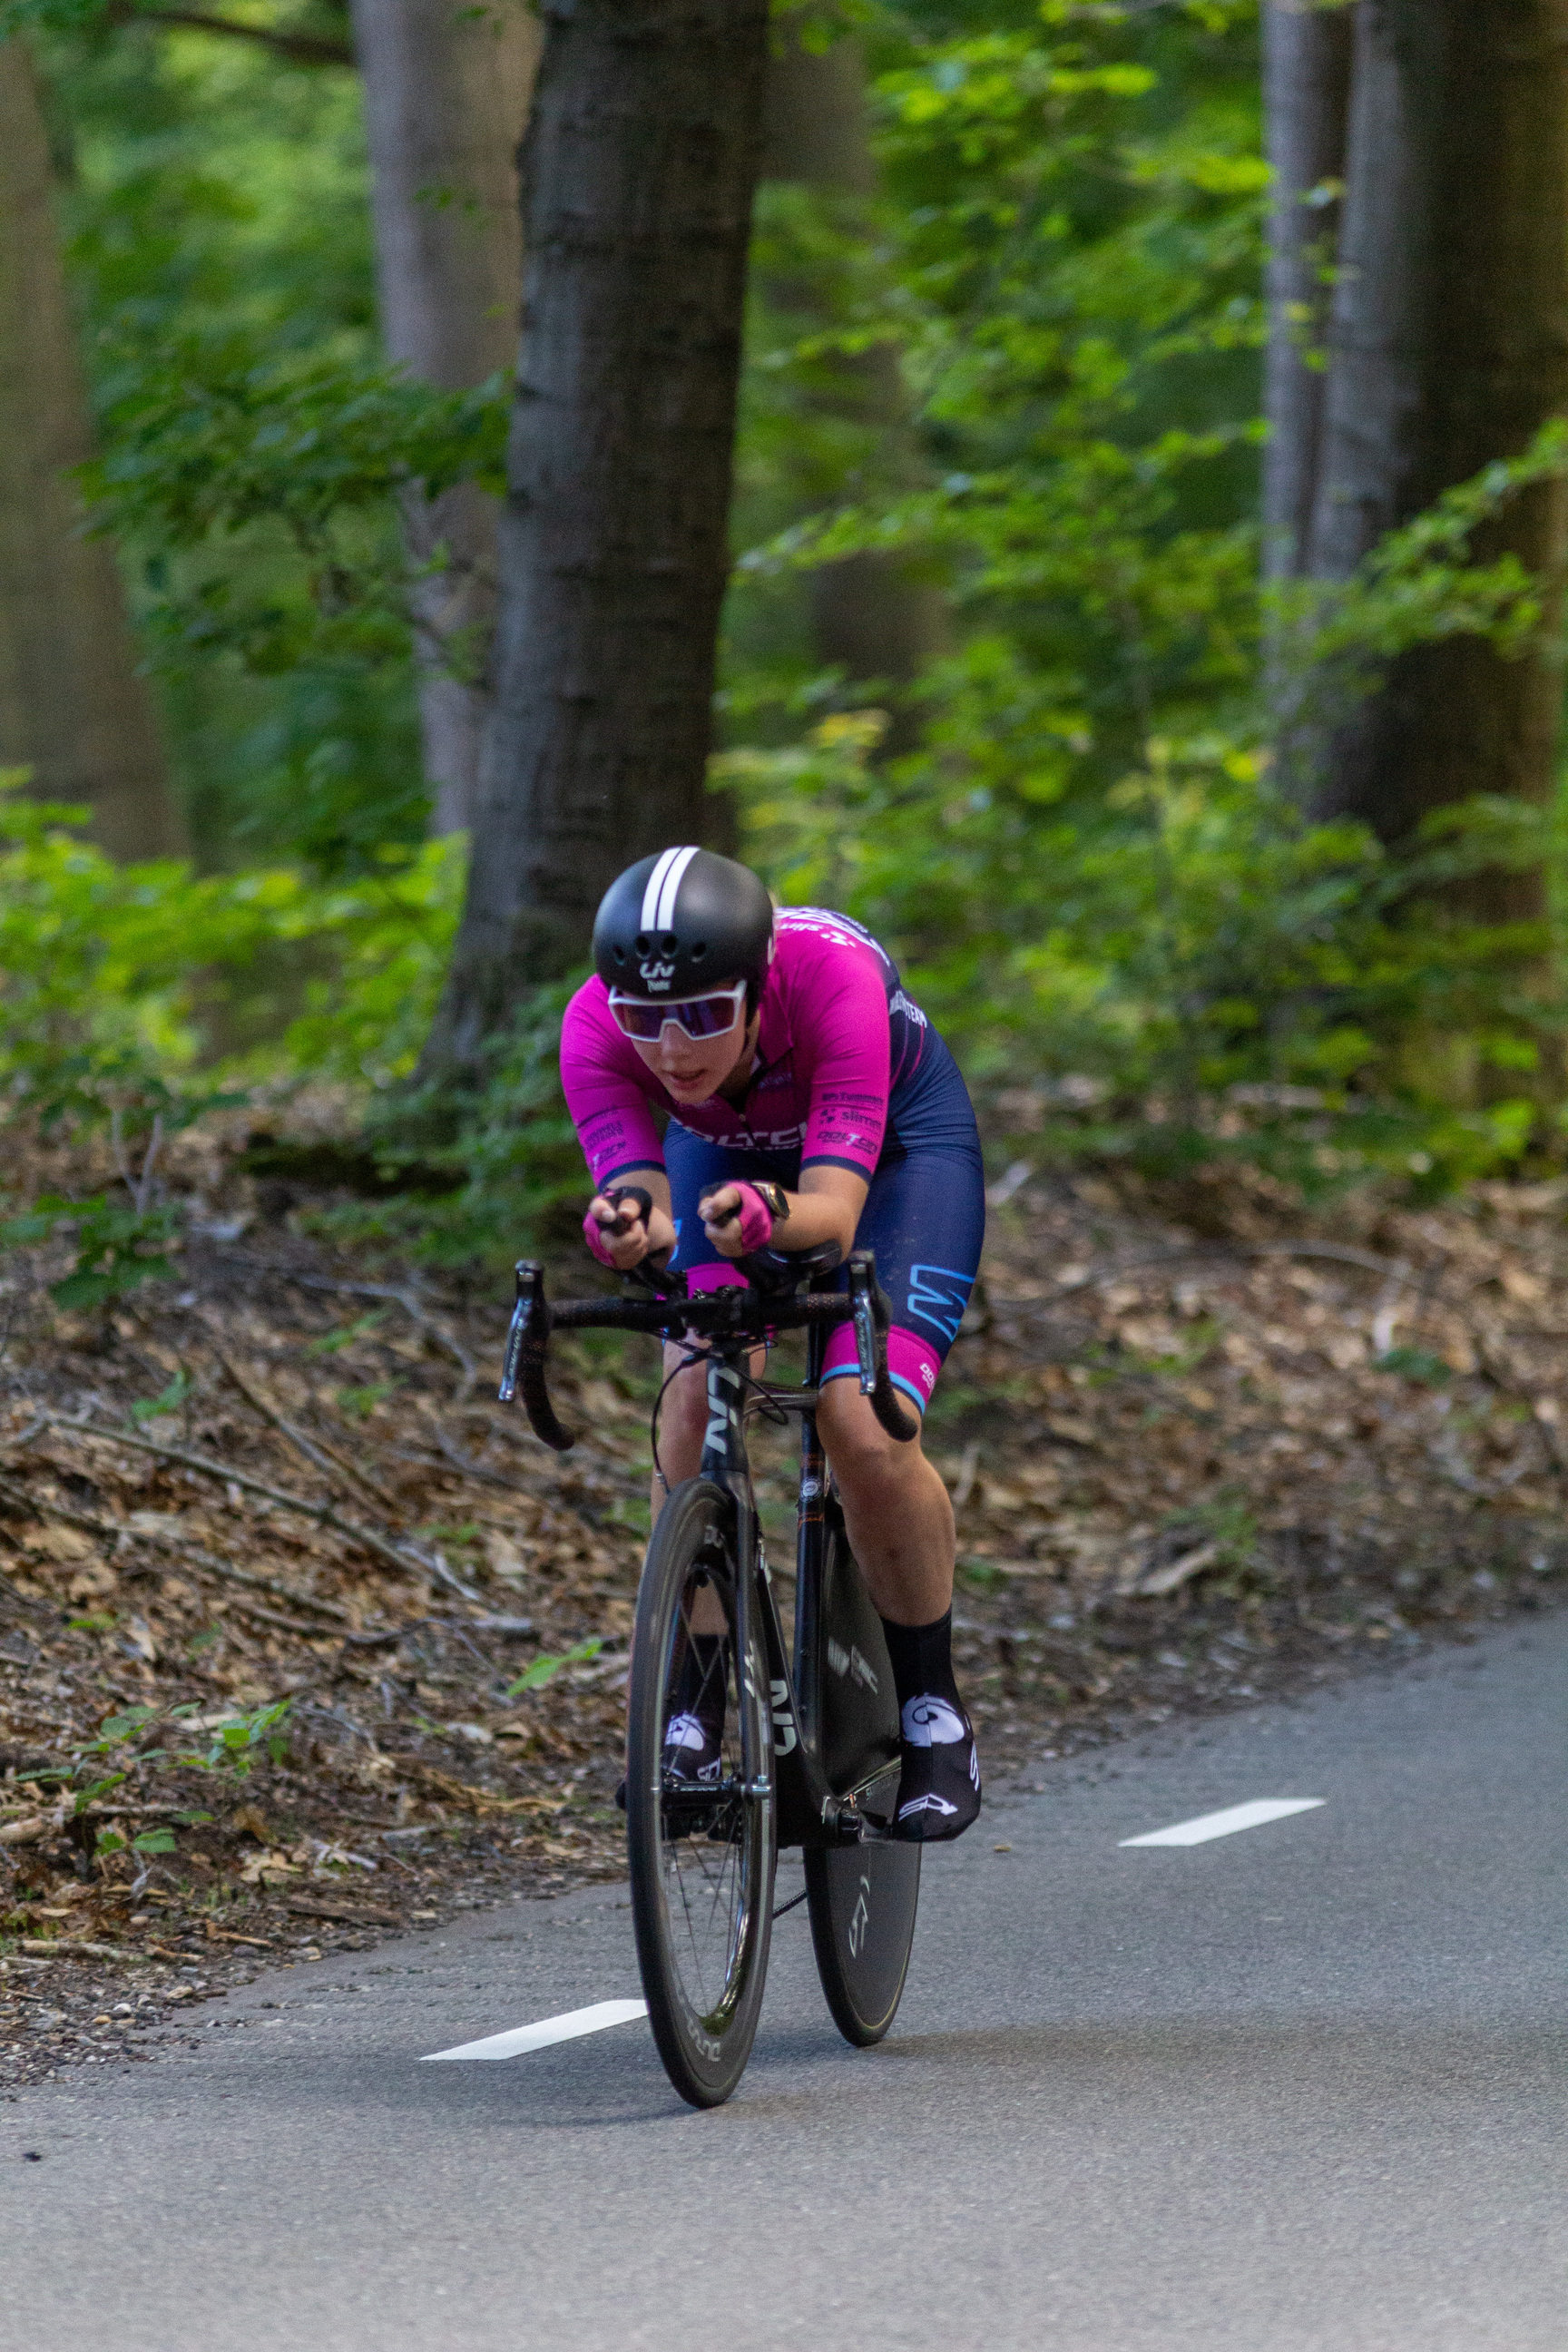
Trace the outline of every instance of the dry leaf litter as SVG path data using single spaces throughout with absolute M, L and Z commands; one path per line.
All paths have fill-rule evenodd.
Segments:
M 58 1249 L 8 1255 L 0 1278 L 0 2084 L 134 2054 L 166 2021 L 267 1965 L 299 1965 L 517 1893 L 545 1894 L 625 1868 L 615 1787 L 635 1585 L 646 1537 L 649 1341 L 556 1343 L 553 1381 L 578 1447 L 557 1458 L 493 1400 L 508 1297 L 337 1254 L 310 1230 L 321 1201 L 236 1173 L 232 1151 L 189 1137 L 172 1172 L 195 1202 L 174 1281 L 144 1287 L 90 1318 L 58 1312 L 45 1286 L 70 1262 Z M 953 1494 L 960 1536 L 954 1645 L 994 1786 L 1058 1756 L 1190 1710 L 1247 1704 L 1556 1600 L 1564 1585 L 1568 1185 L 1490 1186 L 1426 1213 L 1343 1209 L 1320 1232 L 1234 1175 L 1166 1198 L 1129 1180 L 1042 1178 L 1019 1162 L 996 1187 L 985 1274 L 931 1418 L 928 1444 Z M 758 1487 L 781 1601 L 791 1601 L 793 1469 L 786 1442 L 755 1424 Z M 190 1760 L 284 1700 L 276 1760 L 259 1729 L 243 1771 Z M 132 1738 L 82 1762 L 105 1724 L 136 1710 Z M 556 1290 L 595 1286 L 575 1257 L 557 1269 Z

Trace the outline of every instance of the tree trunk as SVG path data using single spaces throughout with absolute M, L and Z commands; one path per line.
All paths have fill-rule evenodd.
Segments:
M 1331 378 L 1310 557 L 1313 575 L 1345 579 L 1378 539 L 1492 460 L 1520 452 L 1544 422 L 1568 409 L 1568 0 L 1363 0 L 1358 9 L 1346 214 L 1331 332 Z M 1426 814 L 1480 793 L 1545 801 L 1553 793 L 1562 688 L 1554 612 L 1537 651 L 1506 661 L 1480 639 L 1451 639 L 1403 655 L 1382 688 L 1336 733 L 1317 801 L 1321 814 L 1359 817 L 1391 842 L 1407 836 Z M 1477 541 L 1482 558 L 1509 550 L 1556 584 L 1568 550 L 1568 493 L 1555 482 L 1524 492 Z M 1542 877 L 1495 875 L 1470 895 L 1473 911 L 1493 919 L 1533 918 L 1544 905 Z
M 822 54 L 807 49 L 787 30 L 787 22 L 770 63 L 765 102 L 762 178 L 806 187 L 842 206 L 845 228 L 869 228 L 863 216 L 877 184 L 866 110 L 866 63 L 859 40 L 843 37 Z M 939 587 L 889 556 L 868 551 L 814 570 L 807 579 L 816 656 L 825 667 L 840 667 L 851 681 L 877 681 L 891 688 L 891 724 L 883 751 L 909 749 L 916 731 L 915 714 L 897 693 L 951 645 L 946 603 Z M 907 396 L 895 351 L 884 343 L 837 363 L 828 398 L 835 411 L 876 435 L 883 461 L 912 484 L 921 472 L 910 423 Z M 802 337 L 830 325 L 810 286 L 770 286 L 772 305 L 784 315 L 798 314 Z
M 517 341 L 522 242 L 516 157 L 524 127 L 542 35 L 522 0 L 495 0 L 489 9 L 468 9 L 451 0 L 353 0 L 354 36 L 363 84 L 383 333 L 389 355 L 443 389 L 466 389 L 514 362 Z M 470 485 L 431 501 L 409 498 L 403 521 L 410 556 L 421 567 L 445 548 L 448 562 L 415 588 L 416 628 L 426 775 L 434 793 L 433 831 L 447 833 L 470 825 L 487 709 L 495 601 L 497 502 Z
M 523 336 L 500 540 L 496 706 L 483 755 L 470 882 L 447 989 L 426 1058 L 426 1076 L 473 1074 L 532 986 L 566 971 L 584 955 L 597 898 L 624 865 L 669 842 L 703 838 L 718 619 L 729 566 L 727 527 L 749 235 L 768 46 L 768 0 L 543 0 L 547 36 L 523 157 Z
M 92 838 L 114 856 L 128 860 L 173 854 L 184 847 L 183 830 L 168 792 L 161 742 L 149 690 L 136 670 L 136 652 L 112 552 L 103 541 L 82 536 L 83 510 L 67 470 L 90 456 L 91 431 L 52 208 L 48 148 L 31 62 L 19 40 L 0 41 L 0 767 L 27 766 L 36 796 L 90 804 Z
M 1345 172 L 1353 20 L 1348 8 L 1312 6 L 1305 0 L 1266 0 L 1262 16 L 1266 131 L 1273 189 L 1266 288 L 1269 325 L 1265 373 L 1265 411 L 1268 432 L 1264 461 L 1264 576 L 1272 582 L 1300 574 L 1307 560 L 1320 458 L 1327 378 L 1322 355 L 1331 266 L 1336 257 L 1340 211 L 1338 194 Z

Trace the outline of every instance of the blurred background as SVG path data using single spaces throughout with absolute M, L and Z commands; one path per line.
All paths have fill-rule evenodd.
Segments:
M 668 384 L 712 403 L 723 462 L 690 491 L 682 525 L 728 535 L 714 677 L 698 595 L 682 693 L 713 713 L 705 798 L 691 728 L 637 803 L 655 843 L 691 827 L 756 862 L 781 897 L 846 907 L 886 937 L 965 1063 L 1004 1164 L 1108 1161 L 1166 1174 L 1244 1166 L 1304 1200 L 1368 1184 L 1420 1201 L 1486 1174 L 1552 1171 L 1563 1156 L 1558 719 L 1568 460 L 1568 6 L 1453 0 L 1265 6 L 1237 0 L 880 0 L 752 9 L 717 43 L 697 11 L 639 5 L 659 50 L 608 143 L 574 154 L 546 105 L 521 211 L 517 153 L 538 86 L 577 106 L 610 68 L 521 0 L 214 1 L 212 12 L 100 0 L 12 0 L 0 54 L 0 761 L 10 774 L 0 870 L 0 1057 L 13 1118 L 147 1136 L 249 1094 L 430 1169 L 448 1154 L 444 1211 L 408 1205 L 409 1234 L 461 1257 L 575 1181 L 551 1077 L 552 1024 L 584 949 L 595 879 L 629 853 L 626 820 L 563 752 L 553 817 L 528 802 L 528 716 L 572 666 L 619 662 L 606 604 L 560 618 L 525 537 L 572 335 L 563 206 L 636 242 L 620 170 L 668 185 L 702 325 L 669 270 L 600 317 L 601 390 L 579 370 L 570 397 L 660 458 L 646 308 L 668 299 Z M 500 981 L 458 953 L 469 848 L 552 931 Z M 686 206 L 653 117 L 695 57 L 723 224 Z M 581 514 L 633 494 L 611 469 L 579 481 Z M 553 900 L 529 843 L 587 879 Z M 505 505 L 526 257 L 531 307 Z M 722 341 L 742 350 L 731 467 Z

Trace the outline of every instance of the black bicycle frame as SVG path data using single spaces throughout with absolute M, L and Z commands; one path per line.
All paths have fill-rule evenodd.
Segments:
M 753 1291 L 728 1287 L 694 1300 L 626 1297 L 552 1307 L 545 1300 L 542 1267 L 521 1262 L 500 1395 L 507 1402 L 521 1390 L 534 1433 L 557 1451 L 574 1444 L 554 1415 L 545 1380 L 546 1353 L 552 1327 L 633 1329 L 670 1337 L 676 1328 L 707 1342 L 707 1418 L 700 1474 L 730 1496 L 735 1515 L 735 1641 L 742 1672 L 750 1672 L 754 1610 L 761 1609 L 761 1642 L 770 1682 L 780 1844 L 851 1843 L 880 1833 L 855 1801 L 861 1791 L 834 1792 L 816 1751 L 803 1737 L 802 1717 L 821 1725 L 821 1608 L 827 1529 L 827 1468 L 816 1419 L 828 1328 L 848 1319 L 856 1324 L 861 1382 L 882 1425 L 900 1441 L 913 1439 L 920 1428 L 889 1387 L 886 1352 L 888 1304 L 876 1286 L 874 1261 L 859 1253 L 849 1259 L 847 1295 L 784 1296 L 761 1303 Z M 807 1330 L 807 1378 L 803 1389 L 762 1391 L 767 1407 L 802 1415 L 795 1675 L 791 1671 L 763 1550 L 744 1435 L 751 1356 L 770 1326 Z M 748 1794 L 769 1794 L 752 1712 L 741 1708 L 742 1775 Z
M 752 1611 L 761 1609 L 761 1643 L 769 1677 L 776 1784 L 770 1793 L 755 1748 L 755 1717 L 745 1708 L 741 1713 L 742 1770 L 748 1794 L 773 1793 L 778 1805 L 780 1845 L 852 1843 L 874 1832 L 851 1795 L 834 1791 L 815 1749 L 803 1736 L 802 1718 L 820 1722 L 819 1621 L 826 1532 L 826 1463 L 815 1416 L 826 1340 L 820 1325 L 808 1329 L 807 1381 L 800 1391 L 767 1390 L 769 1406 L 801 1415 L 801 1483 L 796 1551 L 796 1616 L 794 1672 L 789 1662 L 759 1528 L 744 1433 L 749 1345 L 713 1348 L 707 1373 L 708 1419 L 700 1474 L 729 1493 L 735 1506 L 735 1642 L 738 1659 L 752 1658 Z

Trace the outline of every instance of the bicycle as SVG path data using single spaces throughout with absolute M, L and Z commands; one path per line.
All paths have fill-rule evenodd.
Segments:
M 888 1309 L 870 1252 L 850 1255 L 847 1293 L 805 1288 L 840 1265 L 834 1243 L 787 1256 L 767 1249 L 735 1261 L 749 1283 L 694 1297 L 645 1265 L 627 1280 L 649 1293 L 550 1304 L 542 1266 L 521 1261 L 500 1397 L 510 1403 L 520 1390 L 534 1433 L 558 1452 L 574 1443 L 557 1419 L 545 1379 L 549 1338 L 555 1328 L 626 1329 L 689 1342 L 688 1361 L 707 1360 L 708 1422 L 700 1473 L 668 1494 L 640 1576 L 628 1686 L 627 1840 L 637 1950 L 653 2035 L 672 2085 L 695 2107 L 717 2105 L 735 2090 L 752 2050 L 765 1984 L 779 1846 L 802 1846 L 817 1972 L 834 2021 L 850 2044 L 869 2047 L 888 2033 L 903 1991 L 918 1904 L 921 1846 L 891 1839 L 899 1779 L 900 1715 L 881 1625 L 851 1553 L 815 1420 L 827 1332 L 847 1319 L 856 1327 L 860 1386 L 888 1433 L 905 1443 L 919 1433 L 887 1374 Z M 801 1416 L 794 1658 L 786 1654 L 752 1486 L 744 1425 L 756 1413 Z M 779 1330 L 807 1332 L 805 1386 L 781 1389 L 752 1377 L 750 1356 Z M 680 1772 L 679 1727 L 703 1712 L 714 1722 L 723 1703 L 719 1759 L 700 1781 Z

